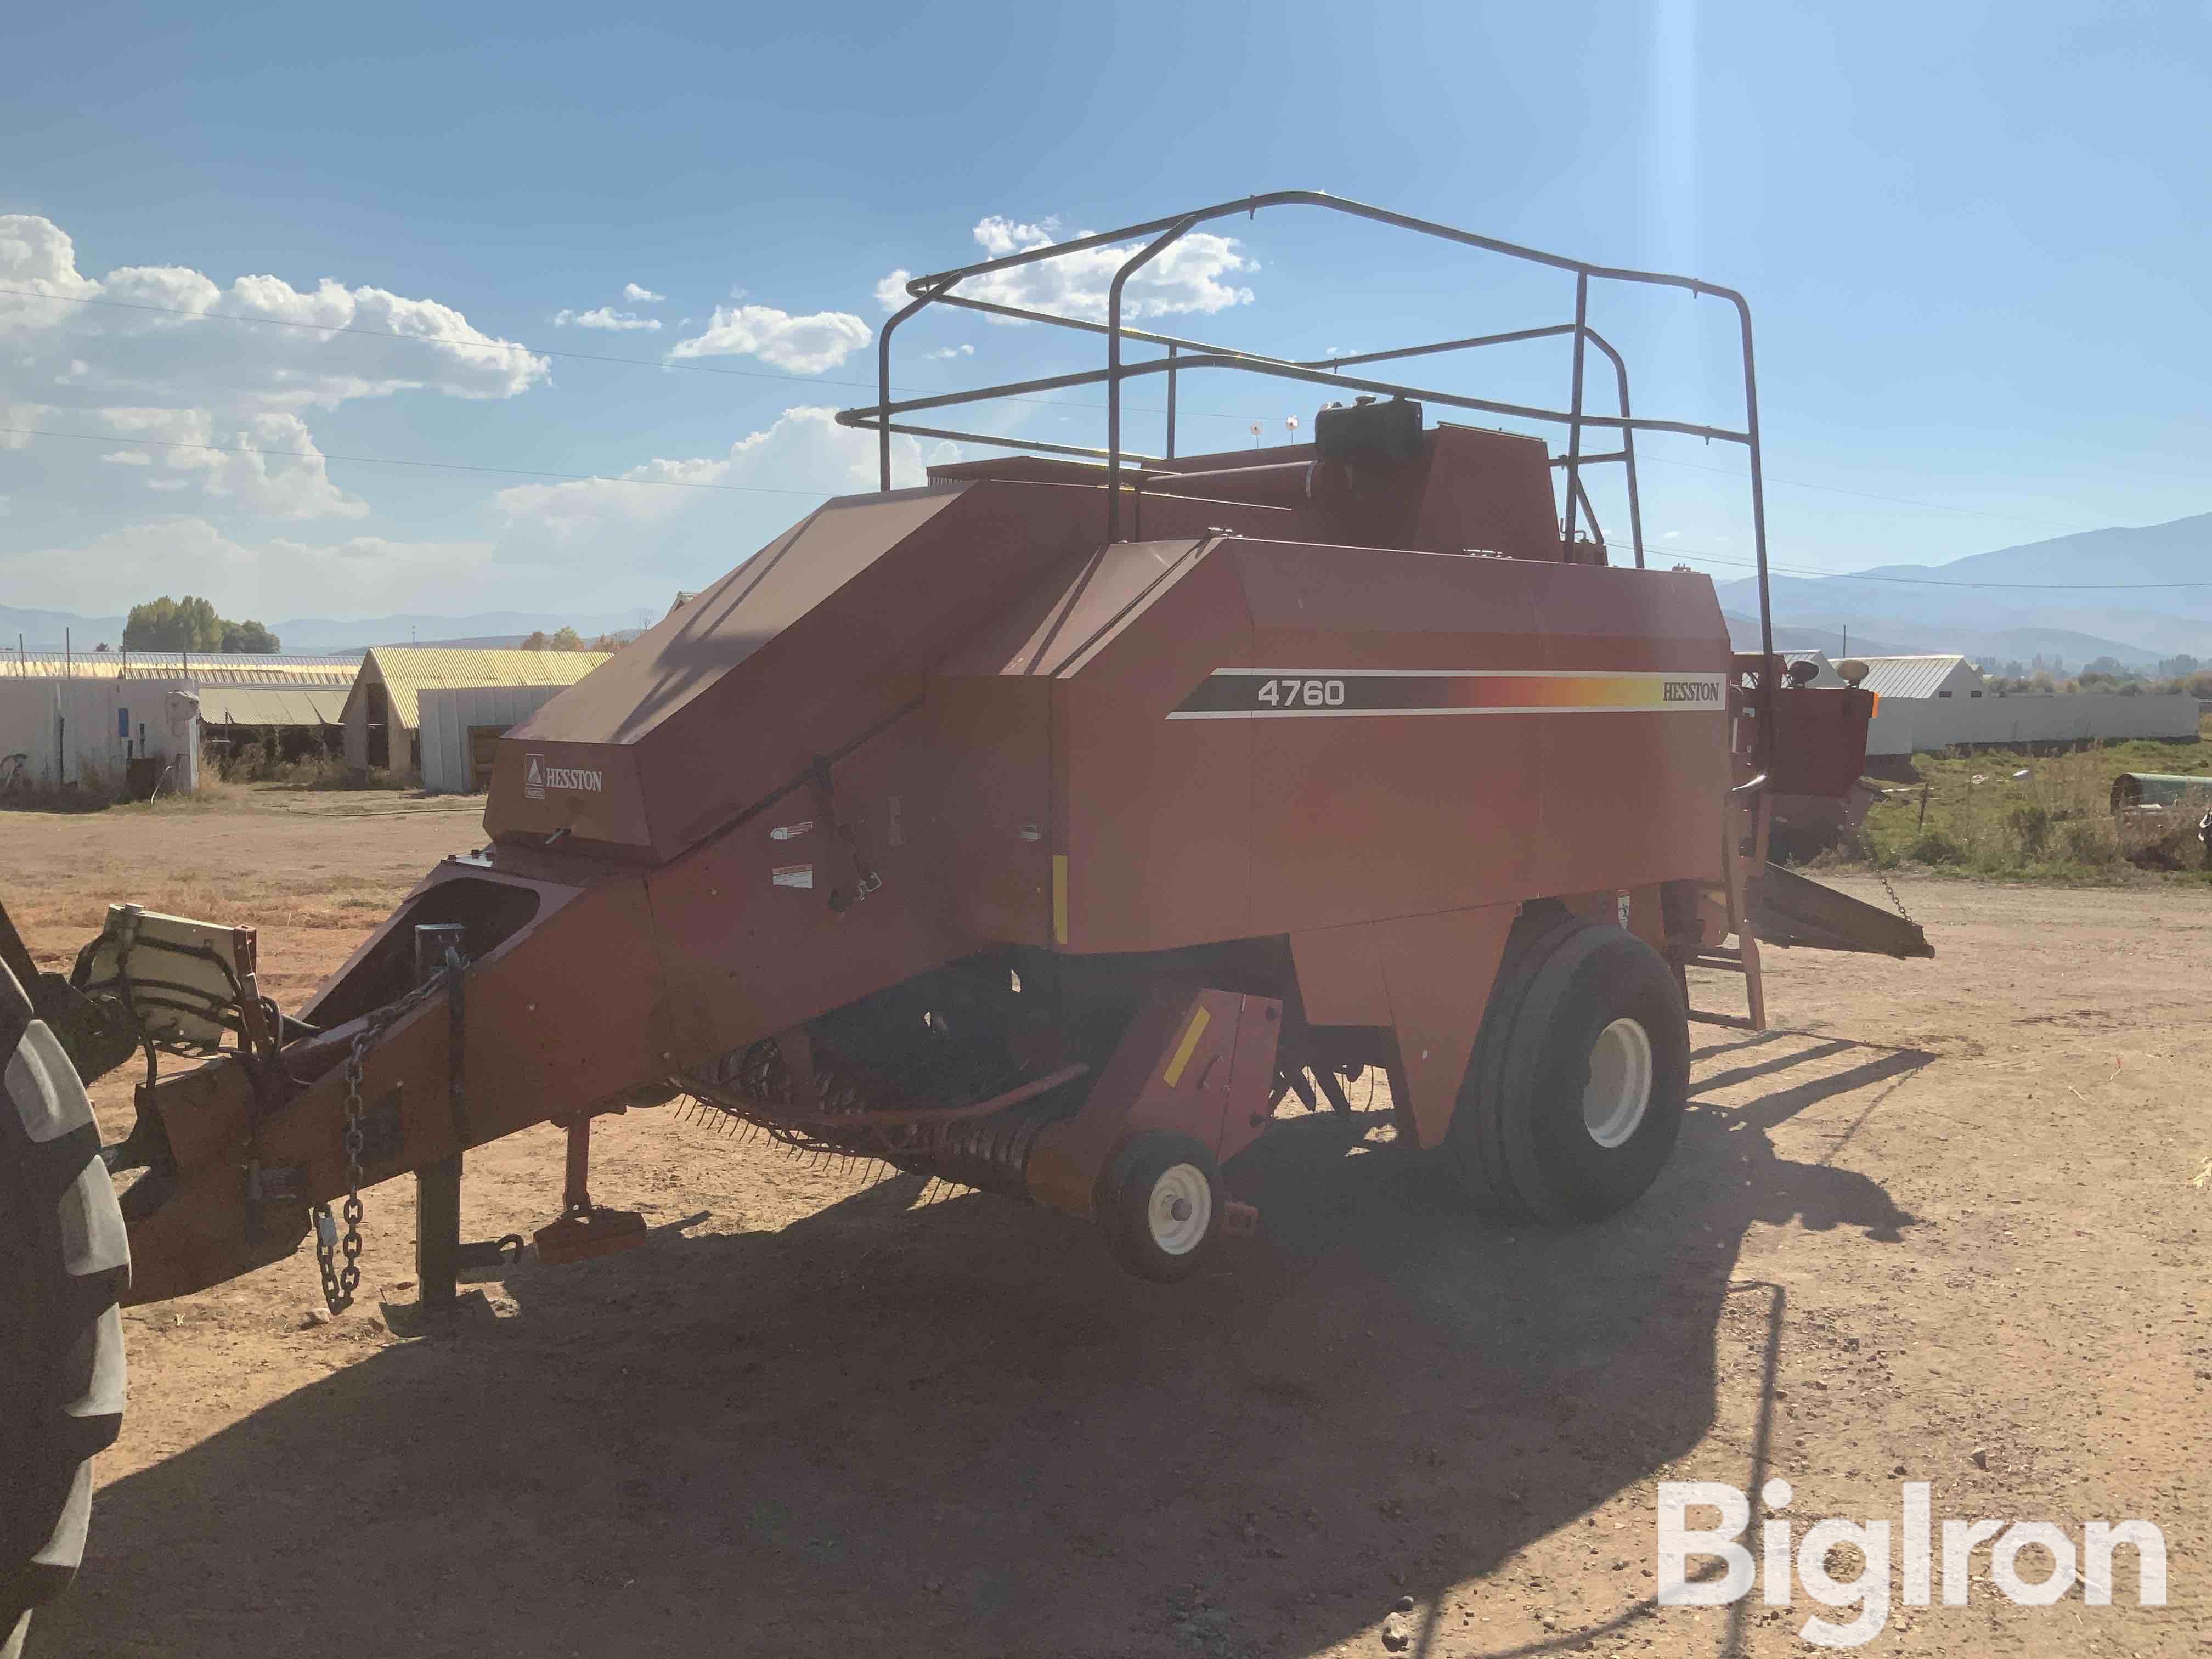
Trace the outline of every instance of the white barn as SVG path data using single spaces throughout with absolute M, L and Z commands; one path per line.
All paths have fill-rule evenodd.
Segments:
M 1861 658 L 1870 671 L 1863 684 L 1880 699 L 1868 732 L 1869 756 L 1899 756 L 1960 746 L 2015 746 L 2148 738 L 2185 741 L 2198 735 L 2197 700 L 2186 696 L 2123 695 L 2114 693 L 2004 694 L 1992 690 L 1973 664 L 1960 654 Z
M 565 687 L 544 685 L 495 685 L 491 686 L 425 688 L 417 693 L 422 779 L 424 789 L 433 793 L 474 793 L 488 789 L 499 737 L 555 697 Z
M 406 780 L 425 776 L 420 698 L 425 691 L 441 687 L 483 690 L 487 688 L 540 689 L 550 694 L 579 680 L 607 659 L 608 653 L 434 647 L 377 647 L 367 652 L 343 708 L 343 747 L 346 764 L 356 770 L 387 770 Z

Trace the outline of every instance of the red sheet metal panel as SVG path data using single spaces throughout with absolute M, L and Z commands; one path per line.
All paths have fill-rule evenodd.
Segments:
M 484 823 L 494 835 L 545 835 L 558 829 L 609 850 L 663 862 L 920 694 L 922 678 L 956 643 L 1060 561 L 1095 540 L 1094 526 L 1077 524 L 1055 489 L 1005 483 L 945 486 L 833 501 L 678 611 L 502 739 Z M 532 755 L 547 779 L 534 795 L 528 778 Z
M 1066 856 L 1066 949 L 1091 951 L 1153 950 L 1249 935 L 1255 931 L 1251 902 L 1256 816 L 1262 805 L 1252 794 L 1253 735 L 1247 723 L 1230 721 L 1176 725 L 1165 720 L 1182 689 L 1201 682 L 1215 665 L 1242 654 L 1249 636 L 1249 613 L 1231 542 L 1208 542 L 1187 553 L 1169 575 L 1077 648 L 1056 673 L 1054 756 L 1059 801 L 1054 845 Z
M 901 723 L 837 766 L 833 777 L 836 817 L 882 886 L 840 911 L 830 904 L 833 891 L 854 888 L 859 869 L 821 796 L 810 787 L 793 793 L 769 811 L 712 838 L 646 878 L 653 939 L 667 988 L 673 1049 L 687 1067 L 778 1031 L 972 950 L 981 941 L 957 921 L 951 872 L 960 858 L 981 856 L 956 841 L 939 811 L 943 781 L 935 747 Z
M 1547 444 L 1540 438 L 1442 424 L 1427 435 L 1429 462 L 1403 544 L 1408 548 L 1455 553 L 1480 549 L 1521 559 L 1556 561 L 1561 554 L 1559 519 Z
M 1129 1134 L 1161 1127 L 1188 1133 L 1224 1162 L 1255 1138 L 1273 1083 L 1281 1005 L 1276 1000 L 1221 990 L 1164 983 L 1156 987 L 1136 1013 L 1078 1114 L 1048 1127 L 1038 1137 L 1026 1170 L 1030 1191 L 1037 1200 L 1079 1216 L 1090 1216 L 1097 1181 L 1116 1148 Z
M 1158 950 L 1213 939 L 1307 932 L 1358 922 L 1714 873 L 1727 772 L 1723 689 L 1727 637 L 1707 582 L 1674 574 L 1229 538 L 1197 549 L 1059 664 L 1054 758 L 1062 803 L 1054 842 L 1066 854 L 1069 950 Z

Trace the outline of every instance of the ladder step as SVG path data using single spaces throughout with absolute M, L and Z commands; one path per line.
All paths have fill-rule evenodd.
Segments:
M 1762 1029 L 1747 1018 L 1694 1010 L 1689 1010 L 1686 1017 L 1690 1022 L 1725 1027 L 1732 1030 L 1755 1030 Z

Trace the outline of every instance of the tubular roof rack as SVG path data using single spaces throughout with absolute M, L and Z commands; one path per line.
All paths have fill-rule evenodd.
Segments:
M 895 433 L 1105 462 L 1108 541 L 1120 539 L 1123 471 L 1157 459 L 1123 450 L 1120 434 L 1122 381 L 1139 375 L 1167 376 L 1166 459 L 1173 459 L 1177 377 L 1194 369 L 1228 369 L 1566 427 L 1566 453 L 1553 463 L 1565 471 L 1564 540 L 1572 541 L 1581 516 L 1596 523 L 1581 476 L 1583 467 L 1615 463 L 1624 467 L 1636 564 L 1644 563 L 1634 445 L 1637 432 L 1664 432 L 1743 445 L 1747 452 L 1763 656 L 1772 654 L 1762 469 L 1751 319 L 1747 303 L 1738 291 L 1690 276 L 1596 265 L 1316 191 L 1286 191 L 1255 195 L 909 279 L 908 303 L 884 323 L 878 337 L 878 397 L 875 404 L 839 412 L 840 424 L 878 433 L 880 489 L 891 489 L 891 441 Z M 1279 206 L 1313 206 L 1569 273 L 1575 278 L 1571 322 L 1419 344 L 1318 361 L 1286 360 L 1122 325 L 1122 292 L 1130 277 L 1194 228 L 1209 222 Z M 1668 287 L 1728 301 L 1739 318 L 1745 413 L 1741 428 L 1632 415 L 1626 366 L 1620 354 L 1588 323 L 1593 282 Z M 1104 336 L 1105 368 L 902 400 L 890 396 L 891 344 L 897 326 L 933 303 Z M 1564 410 L 1538 408 L 1344 374 L 1346 368 L 1560 336 L 1573 339 L 1569 405 Z M 1103 382 L 1107 389 L 1107 447 L 1102 450 L 911 423 L 902 416 Z M 970 278 L 1140 239 L 1147 239 L 1121 263 L 1110 284 L 1104 324 L 972 297 L 956 291 Z M 1613 367 L 1618 413 L 1597 414 L 1584 407 L 1585 357 L 1593 347 Z M 1620 434 L 1618 450 L 1585 453 L 1585 428 Z M 1123 361 L 1125 340 L 1164 348 L 1164 354 L 1130 363 Z

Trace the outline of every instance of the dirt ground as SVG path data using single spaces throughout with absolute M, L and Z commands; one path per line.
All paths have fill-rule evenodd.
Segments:
M 1168 1289 L 1121 1277 L 1084 1225 L 992 1198 L 926 1202 L 908 1177 L 871 1186 L 661 1110 L 601 1122 L 593 1188 L 655 1224 L 646 1249 L 571 1267 L 515 1267 L 439 1321 L 415 1309 L 409 1182 L 368 1194 L 363 1303 L 321 1326 L 311 1257 L 127 1317 L 132 1399 L 121 1443 L 104 1458 L 85 1575 L 33 1634 L 33 1655 L 1370 1655 L 1402 1632 L 1415 1656 L 1796 1653 L 1814 1606 L 1654 1607 L 1656 1483 L 1790 1481 L 1797 1529 L 1829 1516 L 1898 1518 L 1902 1480 L 1929 1480 L 1936 1518 L 2156 1522 L 2167 1540 L 2171 1605 L 2139 1610 L 2131 1553 L 2119 1554 L 2112 1606 L 2017 1607 L 1996 1593 L 1978 1550 L 1966 1607 L 1895 1607 L 1868 1653 L 2182 1655 L 2212 1646 L 2212 1345 L 2203 1315 L 2212 1235 L 2211 1020 L 2212 898 L 2179 888 L 2063 889 L 1900 882 L 1940 953 L 1931 963 L 1770 951 L 1768 1034 L 1696 1027 L 1695 1104 L 1670 1169 L 1630 1212 L 1583 1231 L 1513 1231 L 1466 1218 L 1408 1157 L 1305 1118 L 1265 1140 L 1236 1178 L 1266 1219 L 1199 1281 Z M 60 962 L 115 897 L 262 924 L 265 986 L 292 1006 L 438 855 L 477 840 L 474 817 L 363 798 L 260 796 L 219 810 L 0 816 L 8 892 L 35 951 Z M 527 1232 L 557 1210 L 560 1142 L 541 1129 L 470 1156 L 468 1233 Z M 127 1079 L 97 1091 L 110 1135 L 126 1127 Z M 1740 1010 L 1740 984 L 1698 983 L 1703 1006 Z

